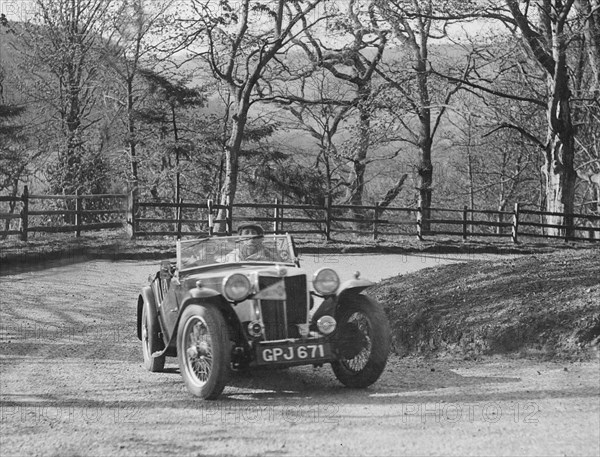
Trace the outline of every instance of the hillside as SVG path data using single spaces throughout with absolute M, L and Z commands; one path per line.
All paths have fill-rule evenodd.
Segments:
M 582 251 L 568 251 L 524 256 L 497 262 L 472 262 L 438 267 L 388 279 L 371 289 L 371 293 L 384 303 L 392 323 L 394 349 L 398 354 L 451 355 L 474 357 L 485 354 L 513 353 L 519 355 L 531 355 L 585 358 L 596 355 L 600 342 L 600 249 L 590 249 Z

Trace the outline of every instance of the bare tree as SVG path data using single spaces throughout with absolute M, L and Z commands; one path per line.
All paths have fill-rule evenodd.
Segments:
M 19 135 L 23 128 L 16 120 L 25 111 L 24 107 L 10 103 L 6 105 L 3 95 L 3 84 L 5 75 L 2 67 L 0 65 L 0 193 L 8 189 L 11 196 L 16 197 L 18 190 L 19 181 L 28 164 L 27 156 L 19 150 L 18 145 L 23 142 L 23 137 Z M 16 208 L 16 200 L 9 202 L 9 213 L 13 213 Z M 4 230 L 9 231 L 11 220 L 6 218 Z
M 195 53 L 207 61 L 214 77 L 226 83 L 232 96 L 230 107 L 231 128 L 225 147 L 225 173 L 219 202 L 223 205 L 233 204 L 235 198 L 238 180 L 239 155 L 251 106 L 269 94 L 269 83 L 264 78 L 266 73 L 283 64 L 291 45 L 303 32 L 327 18 L 317 14 L 317 8 L 324 0 L 296 0 L 258 1 L 242 0 L 238 2 L 226 0 L 219 2 L 219 10 L 215 11 L 216 3 L 209 0 L 191 0 L 195 18 L 182 20 L 188 33 L 184 46 L 191 50 L 192 43 L 207 47 Z M 225 211 L 220 209 L 217 220 L 225 221 Z M 219 222 L 216 231 L 225 231 L 225 222 Z
M 317 67 L 314 72 L 302 78 L 294 88 L 282 87 L 280 95 L 276 96 L 274 100 L 292 116 L 291 128 L 303 130 L 316 142 L 318 150 L 314 162 L 314 167 L 323 175 L 325 187 L 325 195 L 331 199 L 342 194 L 349 183 L 342 175 L 347 160 L 338 149 L 335 139 L 340 131 L 341 124 L 345 121 L 353 107 L 354 90 L 348 86 L 331 77 L 330 71 Z M 324 196 L 311 196 L 317 198 L 324 202 Z M 307 61 L 307 66 L 312 63 Z
M 314 67 L 326 70 L 317 72 L 303 81 L 299 91 L 296 87 L 284 89 L 278 99 L 280 103 L 293 104 L 290 110 L 318 142 L 319 146 L 317 165 L 324 165 L 329 197 L 342 186 L 346 189 L 346 201 L 354 206 L 352 211 L 356 229 L 361 230 L 365 211 L 360 206 L 364 204 L 368 166 L 375 161 L 389 160 L 395 157 L 398 152 L 376 156 L 377 149 L 394 142 L 389 127 L 380 116 L 382 86 L 377 75 L 378 68 L 382 63 L 388 42 L 388 27 L 378 14 L 375 1 L 369 0 L 350 0 L 328 25 L 327 37 L 336 39 L 328 40 L 325 36 L 307 31 L 308 41 L 298 43 Z M 401 190 L 407 176 L 400 176 L 386 193 L 382 205 L 387 207 Z M 336 185 L 333 184 L 334 171 L 337 176 Z M 335 137 L 342 137 L 347 133 L 345 141 Z
M 387 44 L 387 34 L 380 26 L 376 16 L 373 2 L 368 1 L 363 6 L 359 0 L 349 0 L 345 14 L 339 16 L 336 24 L 343 32 L 342 38 L 349 41 L 340 48 L 329 48 L 321 44 L 313 49 L 312 57 L 337 79 L 351 86 L 354 90 L 354 97 L 347 102 L 347 106 L 355 108 L 358 112 L 357 130 L 353 136 L 357 139 L 351 142 L 346 158 L 351 164 L 352 175 L 350 180 L 348 202 L 356 206 L 363 205 L 363 197 L 365 186 L 365 175 L 369 151 L 372 147 L 372 120 L 374 112 L 373 102 L 376 95 L 376 88 L 373 87 L 376 68 L 381 61 Z M 355 209 L 353 217 L 362 217 L 362 211 Z M 317 43 L 313 38 L 312 43 Z
M 112 0 L 35 0 L 36 14 L 33 20 L 26 24 L 20 36 L 19 46 L 23 56 L 23 70 L 27 71 L 25 79 L 36 79 L 35 91 L 32 95 L 39 106 L 43 106 L 57 123 L 57 129 L 62 135 L 59 149 L 58 166 L 56 170 L 55 185 L 64 192 L 73 193 L 86 181 L 86 164 L 83 158 L 87 150 L 85 134 L 99 121 L 99 116 L 95 109 L 98 98 L 98 49 L 100 45 L 105 16 Z
M 542 98 L 533 98 L 523 97 L 516 92 L 510 93 L 504 92 L 503 96 L 516 101 L 533 103 L 545 109 L 547 122 L 545 139 L 538 139 L 535 134 L 518 125 L 506 125 L 518 130 L 538 143 L 544 154 L 543 172 L 546 178 L 545 203 L 546 210 L 555 214 L 547 216 L 548 223 L 559 226 L 550 230 L 550 234 L 569 236 L 573 235 L 572 218 L 568 215 L 574 212 L 576 174 L 575 168 L 576 138 L 577 130 L 573 121 L 575 89 L 573 82 L 574 68 L 578 60 L 573 58 L 577 53 L 577 41 L 587 31 L 598 6 L 586 0 L 577 3 L 583 7 L 577 12 L 575 6 L 576 0 L 534 0 L 523 2 L 516 0 L 504 0 L 503 5 L 490 2 L 483 16 L 501 21 L 523 44 L 526 51 L 524 55 L 529 62 L 533 62 L 544 77 L 545 93 Z M 484 83 L 478 88 L 499 94 Z M 593 47 L 597 45 L 597 36 L 588 45 Z M 579 14 L 588 7 L 587 14 Z M 593 63 L 597 64 L 595 57 Z
M 455 126 L 454 146 L 458 148 L 459 155 L 453 165 L 467 177 L 467 191 L 469 195 L 471 209 L 479 209 L 492 206 L 499 212 L 496 216 L 496 222 L 503 223 L 503 213 L 509 209 L 509 205 L 518 202 L 539 205 L 539 193 L 536 187 L 539 177 L 537 146 L 517 132 L 499 127 L 507 112 L 512 111 L 513 120 L 521 119 L 521 123 L 535 123 L 535 114 L 523 109 L 511 110 L 505 99 L 488 97 L 484 102 L 474 97 L 468 97 L 462 101 L 463 106 L 453 105 L 457 110 L 450 122 Z M 502 233 L 499 225 L 496 233 Z
M 124 112 L 126 128 L 125 142 L 127 147 L 130 168 L 129 187 L 137 196 L 139 183 L 137 148 L 138 142 L 136 124 L 136 107 L 140 99 L 140 86 L 136 85 L 136 81 L 143 66 L 150 67 L 156 64 L 154 52 L 156 39 L 156 34 L 160 29 L 161 22 L 165 13 L 171 4 L 171 0 L 150 1 L 146 0 L 113 0 L 114 4 L 109 15 L 111 28 L 106 37 L 104 53 L 107 62 L 117 75 L 121 90 L 113 98 Z
M 590 209 L 600 215 L 600 2 L 592 0 L 577 0 L 575 4 L 578 14 L 581 18 L 583 32 L 579 54 L 579 63 L 573 79 L 576 90 L 576 95 L 579 99 L 578 108 L 575 115 L 577 130 L 576 145 L 582 153 L 577 168 L 577 174 L 586 188 L 582 200 L 582 210 Z
M 175 80 L 153 71 L 144 69 L 139 72 L 149 84 L 149 91 L 165 104 L 168 108 L 162 112 L 155 109 L 146 110 L 139 113 L 142 120 L 163 126 L 163 131 L 169 131 L 172 135 L 172 141 L 167 148 L 167 154 L 173 153 L 175 157 L 175 167 L 174 202 L 179 202 L 181 198 L 181 173 L 180 164 L 181 156 L 189 157 L 192 151 L 192 144 L 184 138 L 180 138 L 183 127 L 179 122 L 178 110 L 193 107 L 202 107 L 206 102 L 199 88 L 190 88 L 182 81 Z
M 378 71 L 388 84 L 400 94 L 399 100 L 407 104 L 406 108 L 417 120 L 416 127 L 412 127 L 412 123 L 400 120 L 406 131 L 406 140 L 416 146 L 419 152 L 419 162 L 417 166 L 417 187 L 419 194 L 418 204 L 423 214 L 422 229 L 425 232 L 429 230 L 430 209 L 432 204 L 433 171 L 432 150 L 435 138 L 452 96 L 460 89 L 460 83 L 456 82 L 448 88 L 439 88 L 439 81 L 434 81 L 431 74 L 430 41 L 446 37 L 446 27 L 452 16 L 452 2 L 438 2 L 434 0 L 377 0 L 377 7 L 392 29 L 394 36 L 408 56 L 402 70 L 398 71 L 399 65 Z
M 549 216 L 550 223 L 566 224 L 566 236 L 573 234 L 572 221 L 567 215 L 574 212 L 574 194 L 576 174 L 574 168 L 575 144 L 575 130 L 572 121 L 572 94 L 568 63 L 569 46 L 571 39 L 569 35 L 569 20 L 574 0 L 546 0 L 533 3 L 531 9 L 529 3 L 521 4 L 515 0 L 507 0 L 506 5 L 516 25 L 520 31 L 533 56 L 545 73 L 548 90 L 547 109 L 548 128 L 545 149 L 545 160 L 544 171 L 547 180 L 546 197 L 547 211 L 566 214 L 563 216 Z M 559 234 L 564 230 L 554 229 L 550 233 Z
M 477 16 L 495 20 L 504 25 L 515 40 L 523 44 L 520 57 L 511 68 L 521 72 L 522 84 L 536 88 L 536 96 L 523 95 L 519 90 L 522 86 L 518 84 L 509 91 L 494 87 L 494 82 L 504 76 L 505 68 L 499 68 L 495 76 L 480 77 L 478 82 L 446 76 L 451 81 L 459 81 L 472 88 L 491 94 L 504 97 L 515 102 L 532 104 L 544 110 L 546 115 L 545 138 L 527 126 L 504 123 L 503 127 L 519 131 L 538 145 L 544 156 L 543 172 L 545 177 L 545 210 L 554 214 L 547 216 L 547 223 L 557 226 L 549 231 L 550 235 L 572 236 L 574 232 L 571 215 L 574 211 L 576 174 L 575 169 L 577 126 L 574 121 L 580 102 L 597 100 L 600 57 L 598 53 L 598 3 L 594 0 L 505 0 L 501 3 L 489 1 L 483 9 L 466 15 L 472 17 Z M 594 75 L 591 89 L 583 90 L 574 77 L 581 72 Z M 582 59 L 582 45 L 589 58 Z M 487 46 L 485 42 L 479 51 Z

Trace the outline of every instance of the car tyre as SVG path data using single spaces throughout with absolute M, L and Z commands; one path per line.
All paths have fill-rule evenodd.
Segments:
M 215 399 L 221 394 L 229 378 L 231 357 L 231 347 L 228 329 L 223 315 L 213 306 L 195 305 L 189 305 L 183 312 L 178 326 L 177 345 L 178 359 L 181 373 L 188 391 L 194 395 L 208 400 Z
M 152 357 L 152 353 L 164 350 L 164 343 L 160 337 L 159 332 L 159 324 L 157 314 L 151 312 L 150 304 L 144 303 L 142 310 L 141 328 L 142 344 L 142 348 L 144 363 L 144 367 L 151 372 L 161 372 L 164 368 L 166 356 Z
M 364 295 L 354 295 L 344 299 L 336 318 L 338 326 L 335 337 L 336 345 L 340 358 L 331 364 L 335 375 L 339 381 L 348 387 L 357 388 L 365 388 L 377 381 L 384 369 L 387 362 L 391 344 L 391 332 L 388 320 L 381 305 L 371 298 Z

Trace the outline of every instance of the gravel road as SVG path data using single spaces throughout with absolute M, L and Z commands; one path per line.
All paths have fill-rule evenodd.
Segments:
M 392 357 L 381 379 L 367 390 L 349 390 L 337 382 L 329 368 L 303 367 L 235 374 L 218 402 L 202 402 L 187 394 L 174 359 L 167 359 L 166 373 L 154 374 L 143 371 L 140 343 L 135 336 L 135 302 L 138 291 L 157 263 L 92 261 L 0 276 L 0 456 L 31 455 L 116 455 L 120 456 L 165 455 L 600 455 L 600 363 L 562 363 L 491 357 L 479 361 L 431 360 Z M 374 280 L 443 263 L 475 260 L 453 256 L 354 255 L 350 256 L 305 256 L 303 266 L 314 270 L 326 264 L 340 270 L 342 279 L 358 268 L 364 277 Z

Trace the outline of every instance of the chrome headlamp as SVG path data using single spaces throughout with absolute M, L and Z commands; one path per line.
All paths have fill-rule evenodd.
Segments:
M 250 281 L 247 276 L 239 273 L 234 273 L 223 280 L 223 294 L 228 300 L 236 302 L 242 301 L 250 295 L 252 287 Z
M 334 293 L 338 289 L 339 285 L 339 278 L 336 272 L 329 268 L 321 268 L 314 273 L 312 282 L 314 288 L 316 292 L 322 295 L 330 295 Z

